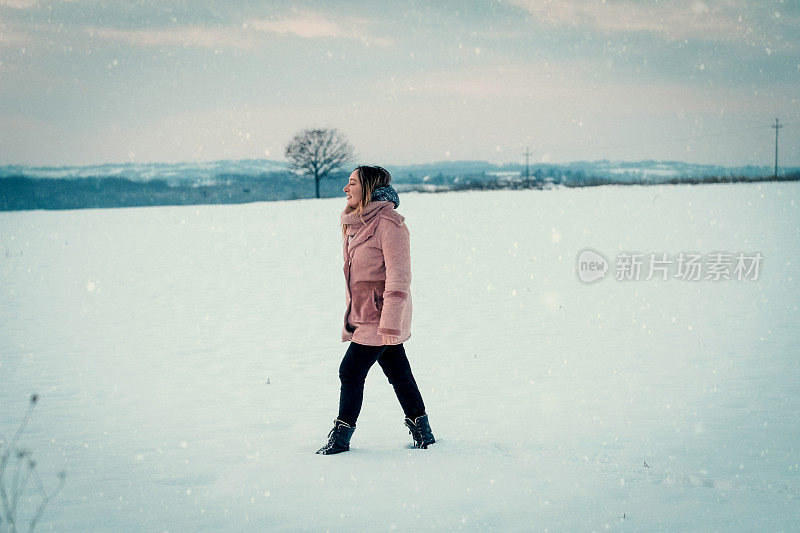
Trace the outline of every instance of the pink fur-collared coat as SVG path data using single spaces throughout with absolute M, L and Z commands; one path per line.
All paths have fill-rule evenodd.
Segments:
M 363 223 L 353 208 L 347 206 L 341 215 L 341 222 L 349 225 L 343 248 L 344 270 L 346 285 L 346 306 L 342 331 L 342 342 L 351 341 L 361 344 L 379 346 L 383 344 L 382 335 L 397 337 L 395 345 L 406 341 L 411 334 L 412 303 L 410 290 L 411 276 L 410 247 L 410 233 L 404 222 L 405 218 L 396 211 L 391 201 L 370 201 L 362 211 Z

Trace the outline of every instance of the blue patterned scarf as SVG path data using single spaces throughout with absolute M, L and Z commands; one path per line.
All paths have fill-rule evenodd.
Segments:
M 388 186 L 379 187 L 374 190 L 371 197 L 371 201 L 389 201 L 393 203 L 396 210 L 399 205 L 400 201 L 397 193 L 391 185 L 386 185 Z

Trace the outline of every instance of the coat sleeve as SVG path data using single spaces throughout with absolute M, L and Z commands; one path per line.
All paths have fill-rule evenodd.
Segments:
M 381 245 L 383 253 L 386 275 L 385 289 L 383 295 L 383 305 L 377 334 L 391 336 L 400 336 L 401 326 L 409 296 L 411 277 L 410 242 L 410 232 L 405 224 L 398 225 L 393 222 L 388 221 L 381 237 Z

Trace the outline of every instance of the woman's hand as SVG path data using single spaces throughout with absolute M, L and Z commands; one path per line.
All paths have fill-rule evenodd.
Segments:
M 392 344 L 397 344 L 399 339 L 399 337 L 393 336 L 381 335 L 382 339 L 382 343 L 385 345 Z

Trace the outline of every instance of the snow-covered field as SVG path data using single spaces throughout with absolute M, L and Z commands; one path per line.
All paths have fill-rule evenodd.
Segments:
M 796 182 L 692 186 L 624 187 L 402 195 L 400 209 L 411 231 L 414 311 L 412 337 L 405 345 L 438 442 L 426 450 L 413 450 L 400 407 L 378 364 L 372 367 L 350 452 L 326 457 L 314 453 L 325 441 L 338 408 L 338 365 L 348 345 L 340 341 L 344 296 L 339 218 L 344 198 L 231 205 L 18 212 L 0 212 L 0 432 L 11 436 L 35 391 L 41 396 L 20 444 L 31 449 L 46 488 L 56 487 L 58 470 L 67 469 L 66 485 L 46 509 L 37 530 L 78 531 L 450 530 L 623 531 L 774 531 L 800 528 L 800 186 Z M 590 247 L 613 259 L 618 252 L 761 252 L 764 258 L 757 281 L 616 281 L 613 276 L 588 286 L 575 276 L 577 254 Z M 18 515 L 23 525 L 40 499 L 27 489 Z

